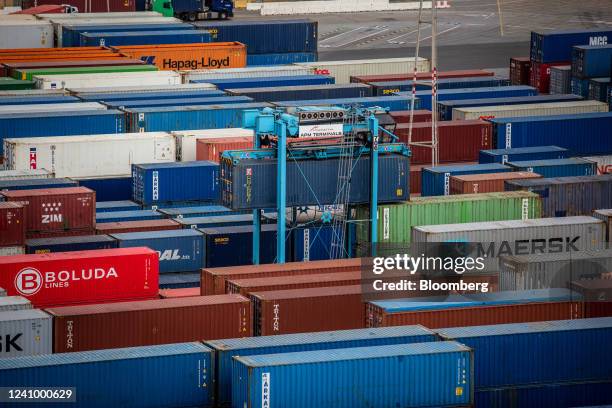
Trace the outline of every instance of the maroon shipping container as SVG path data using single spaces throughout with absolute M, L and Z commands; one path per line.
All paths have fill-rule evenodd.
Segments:
M 249 300 L 239 295 L 217 295 L 153 300 L 55 308 L 45 310 L 54 317 L 54 352 L 69 352 L 173 343 L 252 336 L 252 313 Z
M 477 161 L 480 150 L 492 149 L 492 124 L 482 120 L 467 120 L 463 121 L 444 121 L 438 122 L 438 150 L 440 163 L 444 163 L 468 161 Z M 432 149 L 420 146 L 409 146 L 412 152 L 411 164 L 431 164 L 432 158 Z M 431 141 L 431 123 L 415 123 L 413 125 L 412 142 Z M 399 137 L 401 142 L 408 143 L 409 123 L 403 123 L 396 126 L 395 134 Z
M 276 291 L 283 290 L 322 287 L 357 285 L 361 283 L 361 271 L 350 272 L 319 274 L 299 275 L 276 277 L 267 277 L 261 278 L 228 280 L 226 286 L 226 292 L 246 296 L 252 292 Z
M 25 205 L 26 237 L 31 238 L 45 236 L 58 236 L 57 234 L 79 235 L 78 232 L 93 232 L 95 228 L 95 192 L 84 187 L 61 188 L 5 191 L 0 194 L 9 202 L 21 202 Z
M 349 81 L 362 83 L 379 82 L 414 80 L 414 72 L 409 73 L 393 74 L 377 75 L 351 76 Z M 457 70 L 453 71 L 438 71 L 438 78 L 449 78 L 472 77 L 494 76 L 494 72 L 482 70 Z M 417 80 L 431 79 L 431 72 L 419 72 L 417 75 Z
M 450 176 L 450 194 L 471 194 L 495 192 L 502 192 L 506 190 L 504 185 L 506 180 L 541 178 L 542 176 L 538 174 L 530 172 L 508 172 L 504 173 L 474 174 L 468 175 Z
M 533 87 L 537 88 L 539 93 L 549 93 L 550 87 L 550 67 L 557 66 L 570 65 L 572 62 L 562 62 L 545 64 L 532 61 L 530 67 L 530 79 L 529 84 Z
M 350 286 L 344 286 L 287 290 L 251 293 L 250 297 L 253 307 L 254 335 L 270 335 L 364 328 L 365 309 L 362 299 L 360 284 Z
M 226 289 L 226 282 L 229 280 L 300 275 L 341 272 L 360 271 L 362 263 L 361 259 L 357 258 L 350 259 L 326 260 L 303 262 L 294 262 L 282 264 L 274 264 L 252 265 L 225 267 L 202 269 L 201 274 L 201 295 L 207 295 L 224 294 Z
M 65 13 L 65 7 L 61 5 L 53 4 L 45 5 L 33 7 L 11 13 L 9 14 L 23 14 L 34 15 L 38 14 L 57 13 Z
M 165 299 L 174 298 L 193 297 L 200 296 L 200 290 L 199 286 L 194 288 L 189 288 L 167 289 L 160 289 L 159 294 L 160 298 Z
M 510 59 L 510 81 L 511 85 L 529 85 L 530 81 L 530 70 L 531 62 L 528 57 L 515 57 Z
M 238 150 L 253 149 L 253 137 L 244 137 L 242 138 L 234 138 L 204 139 L 198 139 L 196 142 L 196 160 L 200 161 L 204 161 L 208 160 L 220 163 L 220 154 L 226 150 Z
M 23 205 L 19 203 L 7 202 L 0 202 L 0 246 L 21 246 L 25 245 L 25 211 Z
M 151 231 L 170 230 L 181 229 L 182 225 L 171 219 L 159 219 L 157 220 L 150 220 L 128 221 L 117 222 L 101 223 L 96 225 L 96 234 L 109 234 L 131 232 L 140 232 Z
M 584 317 L 586 318 L 607 317 L 612 316 L 612 279 L 588 279 L 590 280 L 575 281 L 570 283 L 570 289 L 581 294 L 583 296 L 584 306 Z
M 62 0 L 61 4 L 69 5 L 78 8 L 79 13 L 111 12 L 126 12 L 135 11 L 135 0 Z M 23 0 L 22 5 L 24 9 L 43 5 L 58 4 L 59 0 Z
M 65 61 L 67 60 L 55 60 L 35 62 L 22 62 L 2 64 L 7 75 L 12 77 L 16 70 L 31 69 L 54 68 L 88 67 L 107 66 L 122 66 L 143 65 L 144 61 L 126 58 L 114 58 L 112 59 L 88 60 Z
M 432 113 L 428 110 L 415 110 L 413 117 L 413 123 L 426 122 L 431 122 L 432 118 Z M 410 111 L 408 110 L 406 111 L 393 111 L 389 112 L 390 116 L 393 118 L 396 123 L 410 123 Z
M 420 324 L 431 329 L 447 327 L 474 326 L 554 320 L 575 319 L 584 317 L 583 303 L 578 301 L 573 302 L 566 301 L 562 302 L 548 302 L 486 306 L 447 308 L 435 310 L 425 310 L 388 313 L 380 307 L 371 303 L 366 303 L 367 327 L 385 327 Z

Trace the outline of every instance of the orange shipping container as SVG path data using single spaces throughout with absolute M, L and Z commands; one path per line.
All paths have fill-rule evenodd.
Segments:
M 130 57 L 143 60 L 148 63 L 156 65 L 160 70 L 185 70 L 208 69 L 231 68 L 241 68 L 246 66 L 246 45 L 236 42 L 220 42 L 218 43 L 184 44 L 169 44 L 145 46 L 120 46 L 111 48 L 114 50 Z
M 506 180 L 541 178 L 542 176 L 538 174 L 530 172 L 509 172 L 505 173 L 475 174 L 468 175 L 452 176 L 450 178 L 450 190 L 451 194 L 468 194 L 477 193 L 500 192 L 506 191 L 505 190 L 504 184 Z
M 220 155 L 224 150 L 229 150 L 252 149 L 253 145 L 253 138 L 247 137 L 242 138 L 238 138 L 200 139 L 197 140 L 196 149 L 196 160 L 207 160 L 219 163 L 220 161 Z

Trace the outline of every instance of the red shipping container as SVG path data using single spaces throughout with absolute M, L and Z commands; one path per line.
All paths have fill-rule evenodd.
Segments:
M 78 12 L 83 13 L 110 12 L 125 12 L 136 11 L 135 2 L 137 0 L 71 0 L 58 2 L 58 0 L 23 0 L 22 5 L 24 9 L 43 5 L 56 4 L 60 3 L 70 5 L 78 8 Z
M 510 59 L 510 81 L 511 85 L 529 85 L 530 81 L 530 70 L 531 62 L 528 57 L 515 57 Z
M 54 318 L 54 353 L 141 346 L 228 338 L 249 337 L 252 333 L 252 313 L 249 300 L 239 295 L 217 295 L 153 300 L 94 305 L 76 306 L 46 309 Z
M 199 286 L 194 288 L 188 288 L 166 289 L 160 289 L 159 294 L 160 298 L 164 299 L 175 298 L 189 297 L 200 296 L 200 290 Z
M 581 294 L 584 302 L 584 310 L 585 318 L 607 317 L 612 316 L 612 279 L 586 279 L 588 280 L 574 281 L 569 284 L 571 290 Z
M 362 261 L 358 258 L 350 259 L 326 260 L 303 262 L 294 262 L 282 264 L 274 264 L 252 265 L 225 267 L 202 269 L 201 274 L 201 294 L 205 295 L 224 294 L 226 289 L 226 282 L 229 280 L 284 276 L 357 271 L 361 271 Z
M 159 231 L 162 230 L 174 230 L 182 228 L 181 224 L 169 219 L 159 219 L 157 220 L 149 220 L 129 221 L 117 222 L 101 223 L 96 225 L 96 234 L 110 234 L 132 232 Z
M 95 192 L 85 187 L 69 187 L 67 188 L 59 188 L 28 190 L 21 190 L 5 191 L 1 193 L 7 202 L 22 202 L 25 206 L 26 232 L 27 238 L 37 237 L 41 234 L 50 234 L 83 231 L 92 232 L 95 228 Z
M 253 307 L 254 335 L 259 336 L 308 332 L 353 329 L 364 328 L 365 309 L 362 298 L 360 285 L 300 289 L 250 293 L 250 297 Z
M 579 302 L 562 301 L 564 302 L 548 302 L 500 305 L 447 308 L 435 310 L 425 310 L 388 313 L 380 307 L 371 303 L 366 303 L 367 327 L 385 327 L 420 324 L 431 329 L 450 327 L 489 325 L 497 324 L 522 323 L 551 320 L 575 319 L 584 317 L 583 304 Z
M 276 291 L 283 290 L 322 287 L 357 285 L 361 283 L 361 271 L 349 272 L 321 274 L 295 275 L 289 276 L 231 280 L 226 283 L 226 292 L 238 294 L 245 296 L 252 292 Z
M 444 121 L 438 122 L 438 146 L 439 162 L 444 163 L 468 161 L 478 161 L 479 151 L 492 148 L 492 123 L 480 120 L 467 120 L 465 121 Z M 409 146 L 412 152 L 411 164 L 431 164 L 432 158 L 432 149 L 415 145 Z M 412 142 L 431 141 L 431 123 L 413 123 Z M 401 142 L 408 143 L 409 123 L 397 124 L 395 135 L 399 137 Z
M 23 205 L 19 203 L 5 202 L 0 202 L 0 246 L 21 246 L 25 245 L 25 211 Z
M 543 178 L 538 174 L 530 172 L 509 172 L 505 173 L 474 174 L 468 175 L 450 176 L 450 194 L 473 194 L 478 193 L 501 192 L 505 191 L 505 181 L 508 180 Z
M 414 79 L 414 72 L 409 73 L 376 75 L 352 76 L 350 77 L 350 81 L 363 83 L 378 82 L 401 81 Z M 438 71 L 438 78 L 449 78 L 472 77 L 494 76 L 494 72 L 482 70 L 456 70 L 452 71 Z M 431 79 L 431 72 L 419 72 L 417 75 L 417 80 Z
M 220 161 L 220 154 L 226 150 L 230 150 L 253 149 L 253 138 L 249 137 L 240 138 L 230 138 L 208 139 L 198 139 L 196 143 L 196 160 L 200 161 L 207 160 L 219 163 Z
M 38 308 L 79 304 L 110 302 L 158 298 L 158 254 L 149 248 L 140 247 L 84 251 L 23 255 L 0 257 L 0 287 L 7 289 L 7 294 L 24 296 Z
M 545 64 L 532 61 L 530 67 L 530 77 L 529 84 L 533 87 L 537 88 L 539 93 L 549 93 L 550 87 L 550 67 L 556 66 L 571 65 L 571 62 L 562 62 Z
M 65 13 L 65 7 L 61 5 L 53 4 L 48 5 L 44 5 L 36 7 L 32 7 L 15 12 L 9 14 L 24 14 L 33 15 L 40 14 L 61 13 Z
M 415 110 L 413 117 L 413 123 L 426 122 L 431 122 L 432 116 L 431 111 L 427 110 Z M 406 111 L 393 111 L 389 112 L 390 116 L 393 118 L 396 123 L 410 123 L 410 111 L 408 110 Z

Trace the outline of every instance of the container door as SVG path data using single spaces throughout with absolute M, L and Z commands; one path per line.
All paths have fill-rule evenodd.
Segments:
M 163 140 L 159 140 L 155 142 L 154 158 L 159 161 L 164 161 L 174 159 L 172 156 L 173 151 L 172 146 L 172 142 L 168 138 Z

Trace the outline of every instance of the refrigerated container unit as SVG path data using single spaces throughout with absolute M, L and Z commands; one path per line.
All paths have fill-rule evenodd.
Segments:
M 550 74 L 550 94 L 566 94 L 571 93 L 571 65 L 565 65 L 561 66 L 555 66 L 551 67 Z
M 522 171 L 513 171 L 515 172 L 497 173 L 467 175 L 451 176 L 450 181 L 450 191 L 451 195 L 460 194 L 477 194 L 493 192 L 501 192 L 505 191 L 505 181 L 514 180 L 538 178 L 542 178 L 542 176 L 534 172 Z
M 50 104 L 71 103 L 80 102 L 79 98 L 74 96 L 64 95 L 46 95 L 42 96 L 3 96 L 0 100 L 0 105 L 21 105 L 44 104 Z
M 533 147 L 516 148 L 504 149 L 482 150 L 479 155 L 479 163 L 500 163 L 504 164 L 509 161 L 541 160 L 554 159 L 563 159 L 568 157 L 569 153 L 567 149 L 556 146 L 537 146 Z
M 196 83 L 209 82 L 206 80 L 213 80 L 257 78 L 274 78 L 288 76 L 314 75 L 314 69 L 302 67 L 294 65 L 277 65 L 279 66 L 259 67 L 237 68 L 205 69 L 184 71 L 182 73 L 185 83 L 195 82 Z
M 510 85 L 529 85 L 530 59 L 527 57 L 514 57 L 510 59 Z
M 201 139 L 222 140 L 228 140 L 238 138 L 253 138 L 255 132 L 251 129 L 237 128 L 228 128 L 226 129 L 211 129 L 197 130 L 171 131 L 171 133 L 175 139 L 177 150 L 177 161 L 195 161 L 197 152 L 197 141 Z
M 92 178 L 76 179 L 80 186 L 88 188 L 96 192 L 96 199 L 102 201 L 131 200 L 132 198 L 132 177 L 104 177 L 102 178 Z
M 183 289 L 187 288 L 192 289 L 199 293 L 200 289 L 200 272 L 178 272 L 176 273 L 165 273 L 160 275 L 159 286 L 160 289 Z
M 44 178 L 42 179 L 30 179 L 16 180 L 12 179 L 4 181 L 0 179 L 0 191 L 26 190 L 53 188 L 78 187 L 78 183 L 76 181 L 66 178 Z
M 150 31 L 159 32 L 183 30 L 193 30 L 194 28 L 191 24 L 185 23 L 176 23 L 172 22 L 164 23 L 147 23 L 145 19 L 141 24 L 123 24 L 79 25 L 78 22 L 74 24 L 66 24 L 61 27 L 62 33 L 62 47 L 76 47 L 80 46 L 81 35 L 87 33 L 100 33 L 127 32 L 131 31 L 142 32 Z
M 0 181 L 17 180 L 36 179 L 51 178 L 55 177 L 53 173 L 45 169 L 29 169 L 27 170 L 0 170 Z
M 572 76 L 570 84 L 571 93 L 582 97 L 586 99 L 589 97 L 589 89 L 590 79 L 580 79 Z
M 333 84 L 336 82 L 332 76 L 314 75 L 296 75 L 243 78 L 206 79 L 202 80 L 190 80 L 196 83 L 201 82 L 210 83 L 214 85 L 219 89 L 223 90 L 233 88 L 239 88 L 244 89 L 248 88 L 296 86 L 315 85 Z
M 195 230 L 187 229 L 180 230 L 150 231 L 112 234 L 111 237 L 116 240 L 119 248 L 138 247 L 147 247 L 156 251 L 159 256 L 159 273 L 187 272 L 196 271 L 203 267 L 203 237 L 201 233 Z
M 318 99 L 331 99 L 367 97 L 373 96 L 372 89 L 370 86 L 363 84 L 331 84 L 327 85 L 282 86 L 234 89 L 229 88 L 225 91 L 231 95 L 240 95 L 252 98 L 258 102 L 273 102 L 289 100 Z
M 0 22 L 0 49 L 29 48 L 53 48 L 54 42 L 53 25 L 47 21 L 41 21 L 35 18 L 17 18 L 18 16 L 10 16 L 15 18 L 3 18 Z
M 534 87 L 522 85 L 520 86 L 493 87 L 483 88 L 447 89 L 438 91 L 438 101 L 472 99 L 529 96 L 536 95 L 539 93 Z M 431 90 L 427 91 L 417 91 L 415 96 L 422 100 L 419 108 L 431 110 Z M 398 95 L 411 98 L 411 92 L 399 92 Z
M 594 78 L 589 81 L 589 93 L 588 98 L 594 100 L 600 101 L 604 103 L 608 106 L 608 90 L 612 84 L 611 77 L 605 78 Z
M 530 73 L 530 85 L 534 87 L 541 93 L 550 93 L 550 80 L 551 72 L 552 68 L 556 67 L 569 65 L 572 62 L 569 60 L 561 60 L 561 61 L 550 63 L 541 63 L 533 61 L 531 62 Z
M 25 242 L 26 229 L 25 211 L 23 203 L 17 202 L 0 202 L 0 247 L 19 247 L 23 246 Z
M 180 224 L 172 220 L 166 219 L 155 219 L 151 220 L 131 221 L 122 221 L 102 223 L 97 223 L 96 228 L 96 234 L 111 234 L 133 232 L 155 231 L 172 230 L 176 230 L 181 228 Z
M 180 74 L 172 71 L 153 71 L 149 72 L 130 72 L 68 75 L 41 75 L 35 77 L 36 88 L 41 89 L 72 89 L 98 87 L 118 87 L 123 86 L 127 87 L 157 85 L 177 85 L 182 83 Z
M 14 74 L 18 79 L 27 80 L 34 80 L 34 78 L 43 75 L 63 75 L 86 74 L 111 73 L 138 72 L 144 72 L 157 71 L 157 67 L 145 64 L 138 64 L 136 65 L 116 65 L 87 67 L 71 67 L 53 68 L 19 69 L 15 70 Z
M 129 200 L 122 200 L 118 201 L 96 201 L 96 213 L 108 212 L 127 211 L 139 210 L 141 208 L 139 204 Z
M 107 103 L 119 100 L 149 100 L 186 99 L 194 99 L 218 97 L 224 96 L 226 93 L 220 90 L 206 88 L 202 89 L 192 89 L 188 88 L 181 91 L 179 85 L 177 91 L 172 89 L 156 91 L 135 90 L 131 92 L 123 92 L 118 88 L 113 92 L 108 92 L 92 93 L 74 93 L 78 98 L 84 101 L 94 101 Z
M 8 312 L 12 311 L 32 309 L 33 307 L 29 300 L 21 296 L 5 296 L 0 297 L 0 312 Z
M 205 105 L 147 108 L 129 108 L 124 110 L 127 120 L 129 130 L 135 132 L 162 131 L 172 131 L 198 129 L 217 129 L 242 127 L 243 111 L 249 109 L 260 109 L 273 106 L 267 103 L 241 103 L 239 104 L 215 105 Z
M 575 45 L 572 49 L 572 75 L 578 78 L 586 78 L 609 77 L 612 75 L 610 61 L 612 58 L 612 44 L 601 44 L 599 45 Z
M 103 111 L 107 109 L 106 106 L 96 102 L 91 103 L 79 102 L 74 103 L 46 104 L 18 105 L 0 105 L 0 115 L 11 114 L 18 114 L 25 113 L 34 114 L 38 113 L 67 112 L 71 112 L 84 111 L 88 112 L 93 111 Z
M 209 373 L 212 369 L 212 354 L 210 349 L 198 342 L 174 344 L 72 353 L 49 354 L 25 358 L 0 360 L 0 385 L 5 386 L 20 387 L 65 388 L 67 383 L 73 387 L 74 402 L 73 406 L 81 408 L 99 407 L 100 408 L 127 403 L 133 407 L 149 408 L 155 406 L 208 406 L 212 405 L 211 384 Z M 147 389 L 146 393 L 137 397 L 134 396 L 134 389 Z M 108 372 L 114 373 L 102 383 L 94 379 L 106 376 Z
M 599 209 L 595 211 L 594 210 L 593 216 L 604 221 L 608 227 L 607 230 L 606 239 L 607 237 L 608 242 L 612 242 L 612 209 Z
M 573 29 L 571 30 L 556 30 L 544 32 L 531 32 L 531 51 L 530 55 L 532 61 L 548 63 L 558 61 L 570 61 L 572 56 L 572 46 L 589 44 L 590 45 L 604 45 L 608 43 L 608 39 L 612 34 L 612 30 L 606 29 Z
M 345 98 L 335 99 L 309 100 L 285 101 L 278 101 L 271 104 L 276 107 L 291 108 L 306 106 L 348 106 L 358 105 L 365 108 L 372 107 L 380 107 L 387 110 L 394 111 L 410 110 L 411 106 L 411 96 L 384 96 L 382 97 Z M 420 109 L 421 105 L 420 98 L 415 98 L 415 109 Z
M 579 100 L 581 101 L 559 102 L 555 102 L 539 104 L 479 107 L 457 108 L 453 109 L 453 121 L 458 120 L 465 120 L 488 119 L 508 117 L 524 117 L 574 114 L 600 112 L 609 112 L 607 104 L 594 100 Z
M 89 250 L 110 249 L 118 247 L 117 241 L 108 235 L 89 235 L 85 236 L 30 239 L 26 241 L 26 254 L 39 254 L 59 252 L 85 251 Z
M 154 210 L 125 210 L 127 211 L 104 212 L 96 213 L 96 223 L 100 224 L 104 223 L 117 222 L 138 221 L 149 220 L 156 220 L 164 218 L 163 215 Z
M 234 215 L 239 213 L 233 211 L 226 207 L 219 205 L 204 205 L 202 206 L 167 208 L 158 208 L 158 212 L 169 218 L 191 218 L 198 217 L 217 216 Z
M 527 190 L 540 195 L 542 202 L 542 217 L 559 217 L 583 215 L 591 215 L 594 210 L 609 207 L 612 200 L 612 174 L 603 175 L 536 179 L 530 180 L 516 180 L 506 182 L 506 191 Z
M 501 149 L 505 148 L 555 145 L 569 149 L 572 156 L 583 156 L 607 154 L 612 154 L 612 138 L 609 137 L 612 126 L 612 112 L 602 112 L 598 113 L 587 113 L 571 115 L 542 116 L 515 118 L 501 118 L 489 119 L 493 124 L 493 131 L 494 147 Z
M 0 313 L 0 332 L 3 336 L 3 346 L 0 350 L 0 363 L 13 360 L 12 357 L 26 357 L 49 354 L 52 352 L 52 317 L 43 311 L 36 309 L 22 309 L 9 312 Z M 28 360 L 19 358 L 18 360 Z
M 446 89 L 457 89 L 478 88 L 491 87 L 510 86 L 509 79 L 506 77 L 494 76 L 496 77 L 454 78 L 444 78 L 438 79 L 436 83 L 439 90 Z M 413 80 L 402 80 L 400 81 L 370 82 L 368 84 L 373 88 L 373 95 L 377 96 L 390 95 L 400 92 L 411 91 L 414 87 L 417 91 L 428 90 L 432 91 L 431 80 L 418 80 L 415 84 Z
M 509 172 L 513 169 L 500 163 L 487 163 L 485 164 L 451 165 L 432 167 L 427 167 L 422 169 L 422 185 L 421 192 L 422 196 L 441 196 L 450 194 L 450 177 L 454 175 L 478 174 Z
M 553 159 L 526 161 L 510 161 L 505 164 L 515 169 L 515 171 L 524 171 L 536 173 L 546 178 L 582 176 L 589 176 L 597 174 L 597 168 L 596 163 L 591 161 L 580 158 L 567 158 L 563 159 Z

